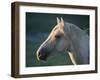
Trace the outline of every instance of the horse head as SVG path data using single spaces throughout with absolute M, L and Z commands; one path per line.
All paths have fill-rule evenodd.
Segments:
M 67 50 L 66 49 L 69 45 L 70 41 L 67 36 L 64 35 L 66 35 L 65 32 L 64 24 L 65 24 L 63 19 L 62 17 L 60 21 L 58 17 L 57 19 L 57 25 L 53 28 L 51 32 L 45 41 L 42 43 L 37 51 L 37 56 L 38 60 L 44 60 L 44 62 L 47 58 L 49 54 L 50 55 L 52 52 L 56 51 L 59 52 Z

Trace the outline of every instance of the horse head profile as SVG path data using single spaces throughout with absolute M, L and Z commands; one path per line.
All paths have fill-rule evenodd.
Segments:
M 68 22 L 64 22 L 63 18 L 61 18 L 61 21 L 58 17 L 57 19 L 57 25 L 54 26 L 56 27 L 54 27 L 49 35 L 45 41 L 41 44 L 36 53 L 38 61 L 39 60 L 41 60 L 46 61 L 48 57 L 51 53 L 55 51 L 56 52 L 62 52 L 66 51 L 66 53 L 68 53 L 71 60 L 73 64 L 89 64 L 89 38 L 87 34 L 77 26 L 73 24 Z

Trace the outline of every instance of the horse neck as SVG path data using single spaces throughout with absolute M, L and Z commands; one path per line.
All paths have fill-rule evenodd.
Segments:
M 76 55 L 77 55 L 78 59 L 78 61 L 83 59 L 82 63 L 86 63 L 89 61 L 84 59 L 88 59 L 89 58 L 85 58 L 89 56 L 88 52 L 89 42 L 88 36 L 86 35 L 87 34 L 75 25 L 72 24 L 68 27 L 66 28 L 70 28 L 66 31 L 69 32 L 65 34 L 68 34 L 69 40 L 70 38 L 71 45 L 72 49 L 71 47 L 73 53 Z

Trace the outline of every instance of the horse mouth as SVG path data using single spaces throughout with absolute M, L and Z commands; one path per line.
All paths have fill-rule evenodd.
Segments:
M 47 58 L 47 55 L 44 55 L 38 54 L 37 57 L 38 60 L 41 61 L 46 62 Z
M 39 56 L 39 60 L 42 61 L 46 61 L 47 59 L 47 57 L 45 56 Z

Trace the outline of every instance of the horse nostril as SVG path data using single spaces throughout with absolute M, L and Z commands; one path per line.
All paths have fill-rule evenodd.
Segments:
M 38 53 L 38 57 L 40 57 L 41 56 L 41 52 L 39 51 Z
M 43 48 L 39 50 L 38 55 L 38 59 L 41 60 L 46 60 L 47 57 L 46 50 L 47 49 Z
M 45 49 L 43 48 L 39 50 L 37 54 L 38 57 L 46 55 L 45 54 Z

